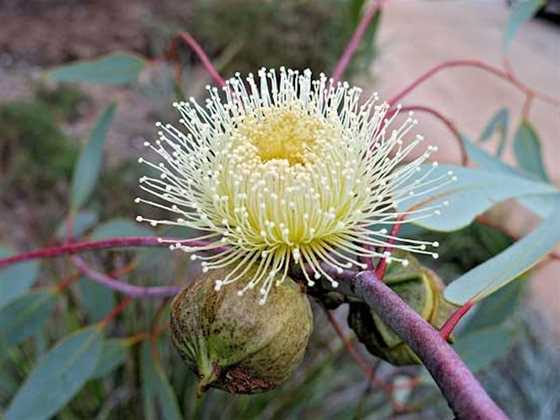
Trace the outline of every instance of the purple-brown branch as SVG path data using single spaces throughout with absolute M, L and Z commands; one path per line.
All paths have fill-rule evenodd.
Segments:
M 82 258 L 77 256 L 72 257 L 72 261 L 80 272 L 91 280 L 111 289 L 122 293 L 131 298 L 157 298 L 174 296 L 180 291 L 180 287 L 172 286 L 167 286 L 145 287 L 133 285 L 120 281 L 110 276 L 90 268 Z
M 480 419 L 491 420 L 503 420 L 508 418 L 488 395 L 480 384 L 456 353 L 434 328 L 404 302 L 398 295 L 382 282 L 378 280 L 373 272 L 365 271 L 357 275 L 352 284 L 355 294 L 363 299 L 381 319 L 397 333 L 416 353 L 430 373 L 439 387 L 455 415 L 462 420 Z

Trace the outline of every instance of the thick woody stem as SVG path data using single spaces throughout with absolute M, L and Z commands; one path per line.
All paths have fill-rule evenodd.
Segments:
M 387 286 L 376 278 L 374 272 L 364 271 L 356 276 L 352 285 L 355 294 L 363 299 L 378 315 L 391 328 L 411 347 L 421 360 L 432 376 L 458 419 L 465 420 L 483 419 L 488 420 L 503 420 L 508 418 L 503 412 L 493 401 L 456 353 L 434 328 L 423 319 L 413 310 L 394 292 Z

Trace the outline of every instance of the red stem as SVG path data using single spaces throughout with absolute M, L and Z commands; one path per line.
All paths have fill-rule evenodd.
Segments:
M 172 41 L 170 49 L 168 54 L 171 59 L 178 61 L 177 50 L 177 45 L 179 40 L 183 41 L 187 46 L 193 50 L 206 70 L 217 84 L 221 86 L 225 86 L 225 82 L 212 63 L 205 52 L 197 41 L 187 32 L 179 32 Z M 178 70 L 177 79 L 180 80 L 180 67 Z
M 86 251 L 116 248 L 145 247 L 167 247 L 171 242 L 184 244 L 192 246 L 206 246 L 207 242 L 196 240 L 182 240 L 169 238 L 145 237 L 116 237 L 109 239 L 94 241 L 77 242 L 54 247 L 43 248 L 25 253 L 0 259 L 0 268 L 16 263 L 42 258 L 48 258 L 57 257 L 63 255 L 70 255 Z
M 468 312 L 474 305 L 474 302 L 469 301 L 456 310 L 442 326 L 439 331 L 441 336 L 444 340 L 448 340 L 449 337 L 459 322 Z
M 389 238 L 388 242 L 391 246 L 395 242 L 395 238 L 398 234 L 402 225 L 400 222 L 406 217 L 403 215 L 399 215 L 395 223 L 392 227 L 390 235 L 392 236 Z M 375 274 L 377 278 L 383 281 L 387 265 L 387 258 L 382 256 L 375 270 Z M 387 251 L 391 249 L 390 245 L 381 250 L 382 254 Z
M 118 304 L 101 322 L 102 326 L 106 326 L 108 323 L 125 310 L 128 305 L 133 301 L 133 299 L 129 297 L 127 297 Z
M 400 112 L 414 111 L 428 113 L 432 115 L 441 121 L 453 134 L 455 138 L 461 154 L 461 162 L 462 166 L 466 166 L 468 163 L 468 154 L 464 145 L 463 140 L 459 131 L 453 122 L 447 117 L 438 111 L 430 107 L 421 105 L 408 105 L 400 108 Z
M 382 8 L 385 1 L 383 0 L 375 0 L 371 2 L 355 30 L 343 53 L 337 63 L 333 72 L 332 79 L 336 82 L 338 82 L 347 68 L 367 29 L 377 11 Z
M 560 100 L 541 93 L 537 93 L 514 77 L 512 73 L 490 65 L 479 60 L 471 59 L 463 59 L 459 60 L 452 60 L 444 62 L 430 69 L 415 80 L 408 86 L 400 92 L 392 97 L 388 102 L 392 106 L 396 105 L 401 99 L 407 95 L 419 85 L 437 73 L 444 69 L 454 67 L 472 67 L 481 69 L 509 82 L 527 95 L 531 94 L 545 102 L 549 103 L 556 106 L 560 106 Z

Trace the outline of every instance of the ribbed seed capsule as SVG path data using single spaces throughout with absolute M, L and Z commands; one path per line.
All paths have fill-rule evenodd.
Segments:
M 200 379 L 199 394 L 209 387 L 215 387 L 232 393 L 249 394 L 271 390 L 284 382 L 301 362 L 312 330 L 313 317 L 308 299 L 299 286 L 288 277 L 269 294 L 269 305 L 259 305 L 263 293 L 259 288 L 248 289 L 241 298 L 238 294 L 244 282 L 217 290 L 216 283 L 227 275 L 227 270 L 215 270 L 207 273 L 180 292 L 172 301 L 171 320 L 172 341 L 183 359 Z M 248 278 L 255 273 L 247 272 Z

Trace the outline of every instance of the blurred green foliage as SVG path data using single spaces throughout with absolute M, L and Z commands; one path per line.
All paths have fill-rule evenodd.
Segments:
M 256 72 L 260 67 L 278 68 L 282 66 L 295 69 L 309 68 L 316 73 L 332 71 L 361 16 L 361 9 L 365 1 L 329 0 L 193 0 L 192 20 L 187 29 L 198 39 L 211 54 L 218 57 L 217 63 L 224 75 L 231 75 L 237 71 L 241 73 Z M 345 77 L 369 65 L 375 52 L 373 39 L 379 23 L 380 14 L 378 14 Z

